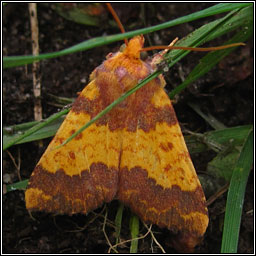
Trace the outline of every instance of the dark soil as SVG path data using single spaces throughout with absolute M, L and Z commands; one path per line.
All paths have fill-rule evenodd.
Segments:
M 25 207 L 24 191 L 15 191 L 3 195 L 3 227 L 2 234 L 3 253 L 13 254 L 18 253 L 108 253 L 109 246 L 102 230 L 105 211 L 101 208 L 87 215 L 63 216 L 55 216 L 43 213 L 34 213 L 32 219 Z M 192 131 L 204 132 L 211 130 L 210 126 L 187 105 L 188 101 L 198 103 L 203 111 L 212 115 L 229 127 L 253 123 L 253 64 L 252 43 L 248 41 L 246 46 L 237 49 L 208 74 L 181 93 L 175 105 L 175 109 L 181 126 Z M 42 82 L 42 92 L 43 118 L 48 117 L 59 110 L 51 104 L 48 93 L 58 96 L 74 98 L 85 85 L 92 70 L 100 64 L 108 53 L 117 51 L 121 42 L 78 53 L 40 62 L 40 70 Z M 85 26 L 64 19 L 51 9 L 50 4 L 40 4 L 38 6 L 38 17 L 40 37 L 40 52 L 45 53 L 61 50 L 91 38 L 104 35 L 119 33 L 118 29 L 111 28 L 104 19 L 111 19 L 111 15 L 106 14 L 100 27 Z M 33 121 L 32 65 L 3 70 L 3 126 Z M 207 3 L 165 4 L 144 4 L 145 18 L 143 23 L 142 14 L 142 4 L 125 4 L 114 5 L 126 29 L 129 30 L 157 24 L 203 9 L 212 5 Z M 31 55 L 30 23 L 27 4 L 8 4 L 3 9 L 3 55 Z M 225 206 L 226 193 L 209 207 L 210 223 L 203 242 L 196 249 L 196 253 L 220 253 Z M 250 174 L 244 204 L 239 241 L 238 253 L 253 253 L 253 235 L 254 231 L 253 214 L 254 200 L 253 173 Z M 49 143 L 50 139 L 45 139 L 43 143 L 43 149 L 39 147 L 37 142 L 23 144 L 12 147 L 8 150 L 18 164 L 19 160 L 21 180 L 29 178 L 38 160 Z M 146 40 L 150 39 L 153 45 L 162 44 L 168 44 L 177 36 L 181 38 L 213 18 L 200 20 L 157 32 L 149 35 Z M 165 75 L 168 91 L 181 83 L 182 74 L 187 75 L 198 62 L 201 54 L 195 53 L 189 55 Z M 106 232 L 111 243 L 115 245 L 115 237 L 113 224 L 118 206 L 118 202 L 114 201 L 105 206 L 108 210 Z M 9 184 L 19 181 L 17 171 L 9 155 L 4 151 L 3 156 L 3 174 L 9 174 Z M 169 231 L 153 226 L 153 230 L 157 239 L 168 253 L 176 253 L 169 245 Z M 145 239 L 140 240 L 138 252 L 143 253 L 162 253 L 149 234 Z M 197 170 L 205 171 L 206 163 L 215 155 L 209 152 L 192 156 Z M 125 208 L 121 234 L 122 241 L 130 239 L 129 228 L 130 210 Z M 120 253 L 129 253 L 129 243 L 117 248 Z M 141 236 L 148 231 L 141 223 L 140 228 Z M 222 41 L 216 41 L 214 45 L 221 45 Z

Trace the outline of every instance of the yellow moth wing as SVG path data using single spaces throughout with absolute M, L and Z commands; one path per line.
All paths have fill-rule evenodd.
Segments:
M 205 197 L 186 146 L 182 133 L 170 100 L 161 86 L 157 86 L 156 81 L 153 81 L 151 87 L 154 92 L 150 98 L 149 96 L 147 107 L 150 106 L 151 113 L 148 117 L 148 122 L 144 121 L 144 125 L 140 125 L 140 113 L 136 110 L 138 124 L 136 130 L 132 131 L 125 130 L 123 133 L 122 148 L 122 154 L 120 166 L 120 182 L 118 194 L 118 198 L 131 208 L 144 221 L 165 227 L 182 236 L 186 233 L 185 237 L 180 237 L 177 242 L 181 241 L 186 245 L 190 243 L 192 248 L 198 243 L 204 234 L 208 224 L 208 214 Z M 166 117 L 159 119 L 159 115 Z
M 109 130 L 107 125 L 101 125 L 93 124 L 87 129 L 77 136 L 67 144 L 57 148 L 61 144 L 76 131 L 91 119 L 90 115 L 81 109 L 86 109 L 88 102 L 97 100 L 98 90 L 93 80 L 80 94 L 74 105 L 45 152 L 38 163 L 31 177 L 26 194 L 26 208 L 33 210 L 42 210 L 46 211 L 72 214 L 78 212 L 82 212 L 86 213 L 91 210 L 100 206 L 103 202 L 112 200 L 117 190 L 117 172 L 119 160 L 120 144 L 119 134 Z

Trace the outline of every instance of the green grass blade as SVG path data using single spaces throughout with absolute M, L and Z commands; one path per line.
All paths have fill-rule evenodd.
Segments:
M 222 35 L 232 31 L 245 24 L 252 24 L 253 16 L 251 11 L 252 7 L 250 7 L 239 10 L 235 10 L 229 13 L 224 17 L 211 22 L 202 26 L 191 33 L 187 36 L 178 41 L 175 45 L 180 46 L 197 46 L 204 43 L 214 39 Z M 174 58 L 179 57 L 179 53 L 180 54 L 185 52 L 181 50 L 174 50 L 167 54 L 167 57 Z
M 217 183 L 223 185 L 230 182 L 233 172 L 235 166 L 240 155 L 240 149 L 232 146 L 234 145 L 230 144 L 217 154 L 207 165 L 207 174 L 214 178 L 214 177 L 217 178 Z
M 245 31 L 249 28 L 247 27 L 253 26 L 254 16 L 253 10 L 253 6 L 251 4 L 250 6 L 240 9 L 229 21 L 224 24 L 223 25 L 218 31 L 211 33 L 207 39 L 210 41 L 229 32 L 240 28 L 241 31 L 242 29 L 246 35 L 247 32 Z
M 63 115 L 67 114 L 69 112 L 70 108 L 69 109 L 65 109 L 51 116 L 42 122 L 40 122 L 22 134 L 12 138 L 11 140 L 5 141 L 4 140 L 3 146 L 3 150 L 5 150 L 32 134 L 46 126 L 48 124 L 54 121 Z
M 214 144 L 219 145 L 219 144 L 225 146 L 230 144 L 231 142 L 233 147 L 239 146 L 243 145 L 247 137 L 249 132 L 252 128 L 252 125 L 247 125 L 243 126 L 240 126 L 218 130 L 207 132 L 203 134 L 201 134 L 201 139 L 200 137 L 199 139 L 197 135 L 193 135 L 185 136 L 186 144 L 188 147 L 190 154 L 203 152 L 209 149 L 210 148 L 206 145 L 212 144 L 214 148 Z
M 213 31 L 209 35 L 211 36 L 206 40 L 210 39 L 214 39 L 213 35 L 215 36 L 219 36 L 223 34 L 223 26 L 225 29 L 226 32 L 226 25 L 230 24 L 235 27 L 229 29 L 230 31 L 238 26 L 234 19 L 239 17 L 240 25 L 241 27 L 246 21 L 247 25 L 246 28 L 240 29 L 236 35 L 232 39 L 228 40 L 225 44 L 230 44 L 236 42 L 244 42 L 252 36 L 253 30 L 253 24 L 252 19 L 253 15 L 251 15 L 251 8 L 247 8 L 246 10 L 242 10 L 234 16 L 226 19 L 222 26 L 217 29 L 212 28 L 211 29 L 212 25 L 217 26 L 222 23 L 222 19 L 219 20 L 219 24 L 215 21 L 206 25 L 194 32 L 200 34 L 204 27 Z M 175 95 L 180 93 L 183 90 L 190 84 L 208 72 L 218 63 L 226 56 L 232 52 L 236 47 L 234 47 L 223 50 L 211 52 L 201 59 L 200 62 L 193 70 L 189 75 L 184 82 L 174 89 L 169 95 L 170 98 L 173 99 Z M 244 15 L 238 15 L 242 13 Z
M 123 202 L 122 204 L 120 201 L 119 206 L 115 219 L 115 227 L 116 239 L 116 243 L 117 245 L 120 241 L 120 236 L 122 223 L 122 219 L 124 207 Z
M 208 54 L 200 60 L 200 62 L 193 70 L 189 75 L 186 80 L 172 91 L 169 95 L 170 98 L 174 98 L 175 95 L 180 93 L 183 90 L 190 84 L 201 77 L 212 69 L 218 63 L 225 57 L 233 51 L 236 47 L 232 47 L 224 50 L 212 52 Z M 228 44 L 232 42 L 239 42 L 237 41 L 243 42 L 247 40 L 251 35 L 250 30 L 248 34 L 244 34 L 244 31 L 239 31 L 232 39 L 225 43 Z
M 50 123 L 46 124 L 44 123 L 45 126 L 41 128 L 40 129 L 17 142 L 14 144 L 22 144 L 28 142 L 39 140 L 54 136 L 62 123 L 64 121 L 64 117 L 63 116 Z M 27 130 L 39 123 L 41 122 L 37 121 L 34 121 L 36 122 L 23 123 L 25 124 L 11 126 L 3 128 L 3 143 L 4 145 L 8 145 L 11 141 L 19 137 L 21 135 L 19 134 L 24 134 Z
M 28 122 L 20 124 L 9 126 L 7 126 L 3 127 L 3 134 L 5 135 L 9 135 L 19 132 L 23 132 L 28 129 L 39 123 L 41 121 L 30 121 L 32 122 Z
M 222 130 L 218 130 L 205 133 L 208 137 L 211 140 L 215 140 L 219 143 L 223 144 L 227 143 L 231 143 L 235 146 L 243 144 L 248 135 L 249 131 L 252 129 L 252 125 L 246 125 L 244 126 L 240 126 L 228 128 Z
M 188 105 L 200 116 L 214 129 L 216 130 L 220 129 L 224 129 L 227 127 L 222 123 L 209 113 L 208 114 L 204 114 L 201 110 L 199 106 L 193 103 L 189 102 Z
M 8 68 L 28 64 L 32 63 L 39 60 L 48 59 L 62 56 L 80 51 L 83 51 L 121 40 L 125 38 L 130 38 L 136 35 L 145 34 L 153 32 L 191 21 L 205 17 L 225 12 L 231 11 L 238 8 L 241 8 L 252 5 L 249 3 L 243 3 L 233 4 L 227 3 L 225 4 L 219 4 L 198 12 L 170 21 L 154 26 L 133 31 L 122 34 L 94 38 L 65 49 L 57 52 L 41 54 L 36 56 L 8 56 L 3 58 L 3 67 Z
M 6 186 L 7 192 L 10 192 L 16 190 L 25 190 L 27 186 L 28 182 L 28 179 L 21 181 L 16 183 L 10 184 Z
M 245 193 L 246 185 L 253 161 L 253 132 L 252 129 L 245 143 L 239 158 L 233 172 L 228 193 L 224 223 L 224 227 L 222 241 L 221 253 L 237 253 L 237 249 L 238 243 L 240 226 L 244 197 Z
M 135 239 L 131 241 L 130 252 L 131 253 L 137 253 L 138 249 L 138 239 L 135 238 L 138 238 L 139 232 L 139 218 L 135 215 L 132 214 L 130 221 L 130 225 L 131 235 L 132 239 Z

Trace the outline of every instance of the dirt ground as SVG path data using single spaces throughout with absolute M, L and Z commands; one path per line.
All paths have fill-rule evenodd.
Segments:
M 115 245 L 115 237 L 113 225 L 119 202 L 114 201 L 87 215 L 63 216 L 55 216 L 43 213 L 33 213 L 34 220 L 25 209 L 24 191 L 15 191 L 3 195 L 2 210 L 2 247 L 3 253 L 13 254 L 18 253 L 108 253 L 109 246 L 102 230 L 106 206 L 108 210 L 108 219 L 106 227 L 106 232 L 111 243 Z M 253 123 L 253 65 L 252 42 L 247 42 L 246 46 L 236 50 L 208 74 L 181 93 L 174 107 L 182 128 L 202 132 L 212 130 L 188 105 L 187 102 L 199 102 L 203 111 L 210 113 L 229 127 Z M 46 118 L 59 110 L 48 97 L 49 93 L 58 96 L 71 97 L 75 98 L 77 94 L 85 85 L 92 70 L 100 64 L 108 53 L 117 51 L 121 42 L 41 62 L 40 67 L 42 86 L 43 117 Z M 111 34 L 119 33 L 118 29 L 108 26 L 106 21 L 99 27 L 85 26 L 65 19 L 57 14 L 49 4 L 38 4 L 38 12 L 40 39 L 40 52 L 45 53 L 61 50 L 93 37 Z M 33 102 L 31 65 L 3 70 L 3 126 L 33 121 Z M 123 5 L 114 5 L 127 30 L 158 24 L 208 7 L 213 4 L 201 3 L 179 4 L 138 4 Z M 27 4 L 7 4 L 3 9 L 3 55 L 26 55 L 31 54 L 30 24 Z M 220 253 L 226 193 L 209 207 L 210 222 L 203 243 L 195 249 L 196 253 Z M 238 249 L 238 253 L 253 253 L 253 226 L 253 208 L 254 200 L 253 173 L 251 173 L 249 179 L 245 197 Z M 37 162 L 51 139 L 44 139 L 41 149 L 36 142 L 23 144 L 11 147 L 9 151 L 17 163 L 20 158 L 20 171 L 21 179 L 29 178 Z M 203 19 L 148 35 L 145 40 L 151 40 L 153 45 L 170 43 L 176 36 L 181 38 L 210 20 Z M 201 54 L 194 53 L 189 55 L 166 74 L 167 86 L 168 91 L 180 84 L 182 75 L 186 76 L 196 64 Z M 3 174 L 9 174 L 9 183 L 13 183 L 18 181 L 17 171 L 9 155 L 4 151 L 3 156 Z M 167 253 L 176 253 L 170 246 L 169 231 L 153 226 L 154 234 Z M 139 241 L 138 253 L 162 253 L 159 248 L 153 241 L 149 234 L 147 237 Z M 205 153 L 192 155 L 193 161 L 197 170 L 205 170 L 207 162 L 214 156 L 210 151 Z M 129 226 L 130 210 L 125 208 L 123 219 L 121 235 L 122 241 L 130 239 Z M 129 242 L 117 248 L 120 253 L 129 253 Z M 141 236 L 148 231 L 141 223 L 140 228 Z M 220 45 L 223 41 L 216 41 L 215 45 Z M 106 13 L 106 19 L 111 19 L 110 15 Z M 142 22 L 143 13 L 145 18 Z

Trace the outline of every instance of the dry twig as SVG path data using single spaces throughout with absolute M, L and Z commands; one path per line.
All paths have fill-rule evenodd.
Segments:
M 38 121 L 42 120 L 42 116 L 41 95 L 41 83 L 40 66 L 40 62 L 34 62 L 32 66 L 33 78 L 33 82 L 34 102 L 34 119 Z M 30 22 L 31 24 L 31 31 L 32 47 L 32 51 L 33 55 L 39 55 L 39 43 L 38 39 L 39 33 L 38 25 L 37 12 L 37 4 L 35 3 L 29 3 Z

